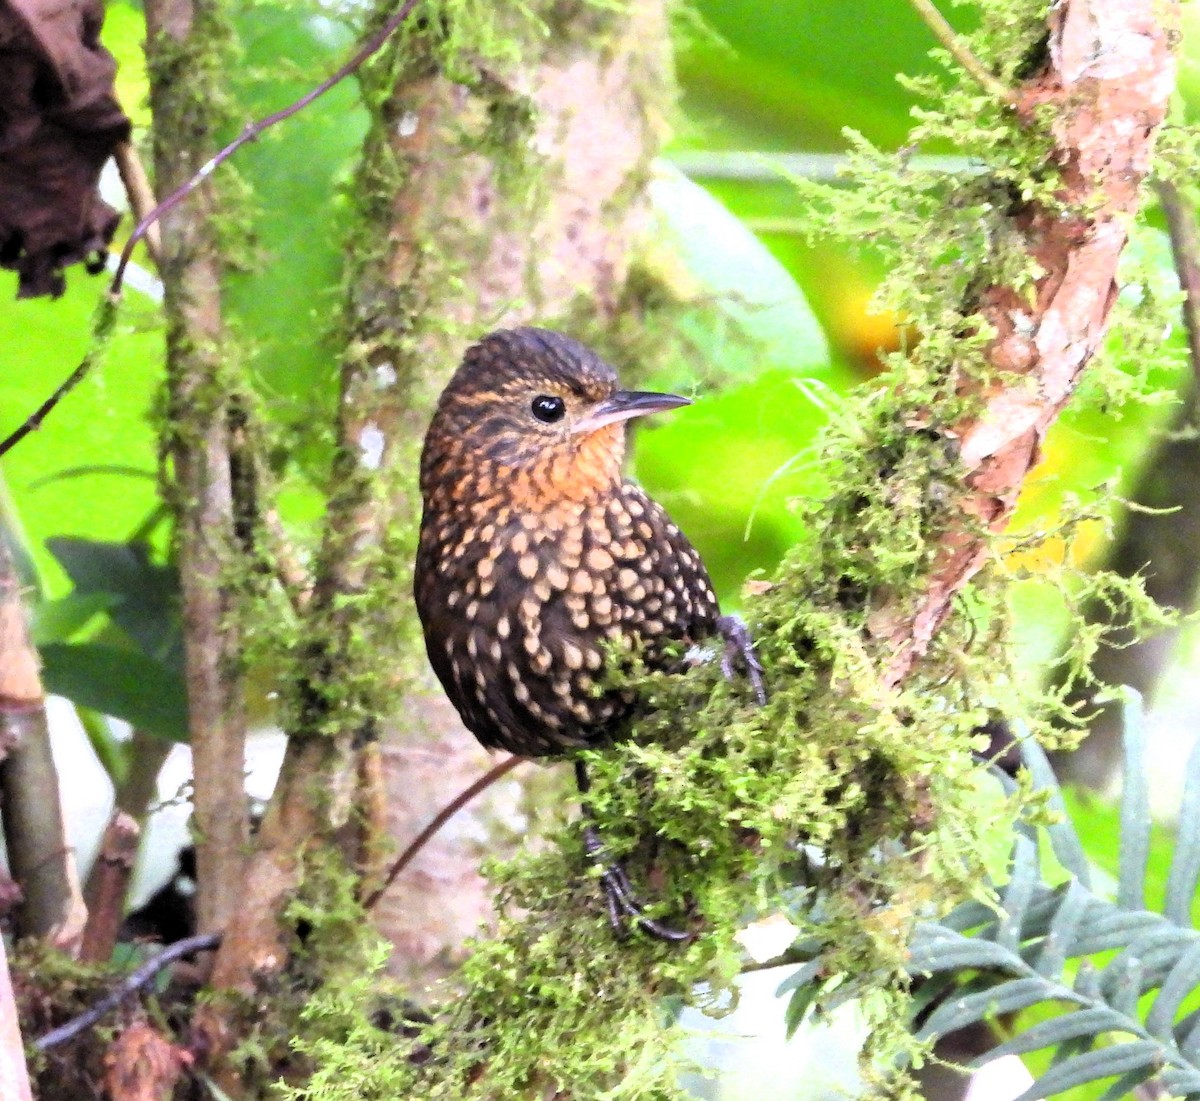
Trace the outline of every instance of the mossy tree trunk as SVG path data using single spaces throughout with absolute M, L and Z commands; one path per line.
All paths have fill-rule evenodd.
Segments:
M 517 64 L 478 74 L 478 86 L 469 89 L 442 74 L 397 85 L 384 110 L 390 150 L 404 177 L 387 232 L 397 242 L 386 278 L 391 285 L 453 288 L 429 299 L 418 342 L 420 361 L 432 366 L 423 379 L 425 400 L 444 382 L 466 343 L 493 328 L 529 323 L 600 331 L 613 323 L 639 236 L 646 230 L 646 184 L 650 160 L 659 149 L 673 85 L 664 4 L 651 1 L 604 14 L 573 3 L 542 3 L 537 13 L 553 31 L 547 36 L 528 23 L 518 39 Z M 418 990 L 458 964 L 462 941 L 492 916 L 490 890 L 477 871 L 489 816 L 513 812 L 514 784 L 505 785 L 499 797 L 468 812 L 455 829 L 437 837 L 379 903 L 379 927 L 398 948 L 392 967 Z M 487 766 L 487 756 L 461 726 L 431 678 L 423 675 L 404 709 L 405 718 L 386 721 L 383 740 L 390 831 L 397 840 L 409 839 L 459 790 Z
M 245 551 L 235 536 L 233 412 L 238 377 L 225 342 L 220 293 L 223 267 L 216 219 L 221 208 L 210 182 L 162 218 L 161 269 L 167 325 L 167 374 L 168 404 L 163 443 L 176 518 L 175 536 L 181 586 L 190 743 L 193 751 L 198 925 L 206 932 L 223 930 L 238 910 L 249 824 L 243 781 L 246 726 L 241 632 L 237 621 L 238 561 Z M 151 0 L 146 11 L 156 187 L 163 197 L 192 177 L 215 152 L 223 98 L 222 75 L 229 42 L 222 0 Z
M 320 856 L 332 851 L 346 874 L 364 876 L 378 864 L 371 833 L 383 817 L 399 845 L 411 838 L 455 792 L 487 767 L 487 756 L 463 729 L 427 673 L 409 588 L 418 509 L 416 459 L 432 402 L 469 342 L 497 326 L 532 322 L 601 331 L 614 320 L 635 243 L 645 228 L 647 168 L 660 143 L 673 87 L 665 8 L 657 2 L 611 8 L 571 3 L 490 6 L 430 5 L 363 80 L 374 115 L 354 189 L 357 211 L 344 298 L 344 349 L 328 510 L 300 631 L 288 728 L 290 743 L 280 781 L 250 858 L 212 978 L 213 986 L 249 992 L 286 963 L 292 937 L 281 915 Z M 479 845 L 437 840 L 381 903 L 379 925 L 398 948 L 393 966 L 420 991 L 457 961 L 463 940 L 490 914 L 490 893 L 478 873 Z M 236 1042 L 219 1011 L 203 1018 L 216 1052 Z M 387 811 L 376 817 L 375 761 L 386 763 Z M 496 811 L 483 800 L 471 834 Z

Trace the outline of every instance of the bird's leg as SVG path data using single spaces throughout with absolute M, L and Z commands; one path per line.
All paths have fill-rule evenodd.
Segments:
M 607 857 L 597 827 L 590 821 L 592 814 L 587 798 L 591 786 L 583 762 L 575 761 L 576 783 L 581 796 L 583 813 L 588 821 L 584 828 L 583 835 L 585 852 L 591 862 L 601 869 L 599 881 L 605 896 L 610 923 L 619 937 L 626 936 L 625 918 L 631 919 L 649 934 L 661 940 L 678 942 L 690 939 L 690 933 L 672 928 L 646 916 L 642 904 L 634 892 L 625 870 L 620 863 Z
M 756 655 L 749 630 L 741 618 L 735 615 L 723 615 L 717 619 L 718 631 L 725 645 L 721 661 L 722 672 L 726 680 L 733 681 L 735 674 L 735 661 L 740 659 L 760 707 L 766 705 L 767 696 L 762 676 L 764 669 Z

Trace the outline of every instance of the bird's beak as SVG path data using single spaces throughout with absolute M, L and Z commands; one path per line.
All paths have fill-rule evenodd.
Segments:
M 618 391 L 598 404 L 588 415 L 575 422 L 572 431 L 576 434 L 586 434 L 610 424 L 634 418 L 667 411 L 692 404 L 692 400 L 675 394 L 652 392 Z

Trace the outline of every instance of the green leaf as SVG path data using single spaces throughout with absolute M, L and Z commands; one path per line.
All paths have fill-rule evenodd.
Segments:
M 1136 1067 L 1119 1078 L 1100 1096 L 1099 1101 L 1117 1101 L 1134 1093 L 1137 1087 L 1157 1073 L 1158 1067 L 1152 1064 L 1148 1064 L 1140 1067 Z
M 180 623 L 178 577 L 174 568 L 151 562 L 149 548 L 143 543 L 107 543 L 83 539 L 53 538 L 47 541 L 51 552 L 72 580 L 79 594 L 103 594 L 113 600 L 111 618 L 146 656 L 173 668 L 182 669 L 182 631 Z
M 1074 994 L 1039 977 L 1008 980 L 962 996 L 951 998 L 934 1012 L 918 1034 L 921 1039 L 943 1035 L 996 1015 L 1020 1010 L 1049 999 L 1078 1000 Z
M 1034 965 L 1039 973 L 1049 978 L 1056 978 L 1062 973 L 1067 957 L 1073 953 L 1077 935 L 1093 896 L 1074 878 L 1069 884 L 1052 922 L 1049 931 L 1042 942 L 1040 951 Z
M 1018 730 L 1020 752 L 1023 766 L 1029 772 L 1036 790 L 1050 792 L 1049 808 L 1059 816 L 1058 822 L 1046 828 L 1053 852 L 1061 864 L 1086 888 L 1091 888 L 1091 869 L 1078 834 L 1067 811 L 1062 791 L 1045 752 L 1029 734 L 1028 727 Z
M 707 191 L 666 162 L 657 162 L 649 190 L 655 220 L 644 262 L 671 290 L 677 301 L 696 303 L 678 322 L 701 348 L 721 347 L 717 358 L 722 375 L 747 378 L 768 369 L 782 367 L 795 371 L 827 366 L 830 350 L 820 326 L 795 280 L 751 230 Z M 731 327 L 733 340 L 724 336 Z
M 786 984 L 791 984 L 792 993 L 785 1011 L 784 1017 L 786 1036 L 790 1039 L 803 1022 L 808 1011 L 821 991 L 823 984 L 817 980 L 820 970 L 820 961 L 815 960 L 803 965 L 781 985 L 778 993 L 782 993 Z
M 348 79 L 238 153 L 237 176 L 253 190 L 255 257 L 247 270 L 230 274 L 223 292 L 223 304 L 242 332 L 254 335 L 250 357 L 251 377 L 265 398 L 262 413 L 297 430 L 306 453 L 328 446 L 321 434 L 336 405 L 338 353 L 332 338 L 339 301 L 345 251 L 339 224 L 340 189 L 358 159 L 368 122 L 357 81 Z M 232 74 L 232 94 L 246 118 L 260 117 L 278 109 L 310 90 L 317 78 L 341 65 L 355 41 L 356 29 L 340 8 L 307 1 L 246 0 L 230 5 L 243 56 L 238 72 Z
M 821 974 L 822 961 L 818 959 L 813 959 L 801 965 L 779 984 L 775 992 L 777 997 L 797 988 L 811 984 Z
M 33 607 L 31 634 L 35 645 L 40 647 L 50 643 L 67 641 L 89 624 L 95 617 L 111 609 L 121 601 L 116 593 L 100 592 L 83 593 L 75 592 L 64 597 L 39 603 Z
M 996 939 L 999 944 L 1011 952 L 1015 952 L 1020 942 L 1025 911 L 1033 897 L 1038 880 L 1039 862 L 1036 842 L 1024 832 L 1018 832 L 1014 844 L 1010 879 L 1002 897 L 1002 914 Z
M 1101 989 L 1105 998 L 1119 1014 L 1129 1019 L 1136 1019 L 1139 1001 L 1144 987 L 1145 973 L 1144 961 L 1131 951 L 1127 951 L 1105 969 L 1101 977 Z
M 773 147 L 838 148 L 843 142 L 842 129 L 848 124 L 867 133 L 874 141 L 898 145 L 904 141 L 911 125 L 912 96 L 895 81 L 880 74 L 932 72 L 935 67 L 927 55 L 932 42 L 928 29 L 910 7 L 885 0 L 862 0 L 853 4 L 833 4 L 825 0 L 783 0 L 766 6 L 753 0 L 701 0 L 695 10 L 721 41 L 703 35 L 681 53 L 679 62 L 686 103 L 693 100 L 705 124 L 702 132 L 706 141 L 741 142 L 769 142 Z M 958 23 L 963 14 L 947 4 L 947 13 Z
M 1190 926 L 1197 885 L 1200 880 L 1200 741 L 1190 753 L 1186 769 L 1186 779 L 1176 829 L 1175 847 L 1170 867 L 1165 895 L 1164 912 L 1170 920 L 1181 926 Z
M 1026 1029 L 1010 1039 L 990 1049 L 973 1060 L 971 1066 L 978 1067 L 1006 1055 L 1022 1055 L 1048 1047 L 1062 1044 L 1077 1038 L 1095 1036 L 1113 1028 L 1114 1022 L 1112 1011 L 1102 1008 L 1081 1008 L 1039 1023 Z
M 1159 1076 L 1164 1088 L 1169 1095 L 1176 1097 L 1196 1098 L 1200 1093 L 1200 1073 L 1189 1067 L 1170 1066 L 1162 1070 Z
M 47 537 L 67 535 L 97 541 L 125 541 L 157 505 L 157 448 L 151 414 L 152 404 L 162 382 L 163 339 L 159 312 L 131 291 L 122 306 L 109 350 L 103 362 L 55 408 L 38 431 L 25 439 L 4 458 L 5 478 L 49 597 L 58 597 L 69 591 L 68 579 L 44 546 Z M 93 310 L 106 289 L 103 281 L 72 270 L 65 295 L 60 300 L 5 300 L 5 280 L 0 277 L 0 346 L 12 350 L 20 369 L 0 370 L 0 436 L 5 435 L 32 413 L 78 364 L 90 341 Z M 58 478 L 60 472 L 90 467 L 96 472 L 85 478 Z M 113 472 L 114 466 L 142 471 L 142 477 Z
M 1162 924 L 1161 918 L 1154 914 L 1143 910 L 1127 912 L 1114 907 L 1106 912 L 1093 915 L 1086 929 L 1082 930 L 1076 949 L 1078 954 L 1088 954 L 1125 947 L 1140 935 L 1160 929 Z
M 967 936 L 942 926 L 925 924 L 919 927 L 911 943 L 906 970 L 913 976 L 931 974 L 947 970 L 994 969 L 1025 975 L 1031 971 L 1021 958 L 1004 946 L 983 938 Z
M 41 648 L 44 682 L 48 691 L 64 696 L 85 707 L 124 720 L 139 730 L 172 741 L 186 741 L 188 734 L 187 698 L 184 680 L 180 673 L 136 651 L 88 643 L 78 645 L 55 643 Z
M 1175 1021 L 1184 1001 L 1200 984 L 1200 937 L 1194 942 L 1173 967 L 1162 984 L 1159 993 L 1145 1019 L 1148 1032 L 1166 1039 L 1172 1039 Z
M 1193 1064 L 1200 1064 L 1200 1009 L 1190 1014 L 1180 1025 L 1176 1031 L 1178 1046 L 1183 1057 Z

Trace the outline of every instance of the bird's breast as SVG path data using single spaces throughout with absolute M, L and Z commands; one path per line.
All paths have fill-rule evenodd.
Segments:
M 628 712 L 631 696 L 601 690 L 602 670 L 613 651 L 636 647 L 651 664 L 662 664 L 670 642 L 686 643 L 712 632 L 717 605 L 698 555 L 663 511 L 634 486 L 623 486 L 598 503 L 562 501 L 535 513 L 498 498 L 468 509 L 425 514 L 417 572 L 417 597 L 432 663 L 468 726 L 485 742 L 529 755 L 557 752 L 601 738 Z

